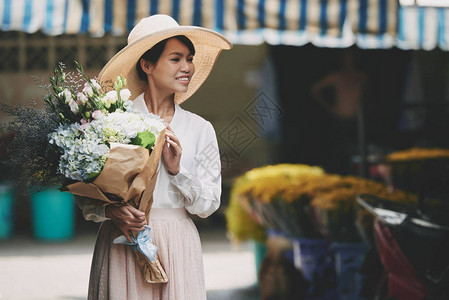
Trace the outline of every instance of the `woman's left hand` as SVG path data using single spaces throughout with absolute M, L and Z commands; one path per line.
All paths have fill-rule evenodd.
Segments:
M 162 158 L 166 168 L 169 174 L 174 175 L 178 174 L 180 170 L 180 161 L 182 152 L 182 148 L 178 138 L 177 138 L 172 129 L 168 126 L 165 133 L 166 137 L 165 143 L 162 152 Z

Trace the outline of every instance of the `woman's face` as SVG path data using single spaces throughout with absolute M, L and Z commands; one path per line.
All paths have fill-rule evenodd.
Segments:
M 157 89 L 163 92 L 165 91 L 171 94 L 174 93 L 183 93 L 187 91 L 191 78 L 196 70 L 193 61 L 193 56 L 188 49 L 182 42 L 175 38 L 171 38 L 167 42 L 163 51 L 159 59 L 155 65 L 151 67 L 151 77 Z

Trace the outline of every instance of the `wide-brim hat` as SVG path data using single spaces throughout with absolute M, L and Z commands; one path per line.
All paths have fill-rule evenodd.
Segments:
M 185 93 L 175 93 L 175 102 L 179 104 L 189 98 L 201 85 L 205 81 L 212 69 L 221 51 L 232 48 L 232 43 L 222 35 L 212 30 L 206 28 L 195 26 L 181 26 L 169 15 L 154 15 L 141 19 L 137 25 L 132 29 L 128 37 L 128 44 L 120 51 L 109 60 L 100 73 L 98 77 L 99 82 L 107 89 L 111 88 L 117 76 L 123 75 L 127 81 L 126 87 L 131 91 L 131 99 L 135 99 L 139 95 L 145 91 L 148 85 L 146 81 L 139 79 L 136 69 L 136 65 L 141 56 L 159 42 L 168 38 L 179 35 L 183 35 L 189 38 L 194 45 L 195 49 L 194 61 L 195 67 L 195 72 L 189 84 L 188 89 Z

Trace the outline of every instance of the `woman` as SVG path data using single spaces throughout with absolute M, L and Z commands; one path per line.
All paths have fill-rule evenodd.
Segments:
M 168 283 L 146 283 L 131 247 L 112 243 L 113 239 L 122 234 L 130 240 L 129 231 L 143 230 L 146 222 L 144 213 L 131 206 L 101 208 L 78 200 L 86 219 L 102 223 L 97 238 L 93 259 L 89 287 L 89 299 L 153 299 L 194 300 L 206 299 L 201 246 L 197 229 L 185 211 L 205 218 L 218 209 L 220 202 L 221 186 L 220 161 L 216 136 L 211 124 L 199 116 L 182 109 L 179 104 L 191 96 L 206 79 L 222 49 L 231 49 L 231 43 L 222 36 L 208 29 L 191 26 L 180 26 L 170 16 L 155 15 L 141 20 L 129 34 L 128 45 L 113 57 L 100 73 L 99 80 L 104 83 L 113 82 L 120 73 L 126 78 L 136 108 L 160 115 L 167 125 L 166 140 L 162 151 L 160 168 L 154 193 L 149 223 L 154 244 L 158 246 L 158 257 L 168 277 Z

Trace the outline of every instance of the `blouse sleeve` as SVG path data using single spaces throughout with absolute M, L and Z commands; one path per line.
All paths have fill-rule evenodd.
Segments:
M 184 204 L 186 208 L 191 214 L 195 214 L 203 218 L 207 217 L 216 211 L 220 207 L 221 184 L 221 167 L 219 149 L 215 132 L 211 124 L 207 121 L 207 125 L 198 142 L 197 152 L 194 157 L 193 167 L 189 172 L 181 163 L 180 172 L 174 176 L 170 176 L 171 178 L 170 182 L 175 186 L 184 197 Z
M 95 204 L 91 198 L 76 196 L 75 195 L 75 199 L 77 203 L 77 204 L 82 211 L 82 213 L 85 219 L 99 223 L 110 219 L 105 216 L 105 206 Z

